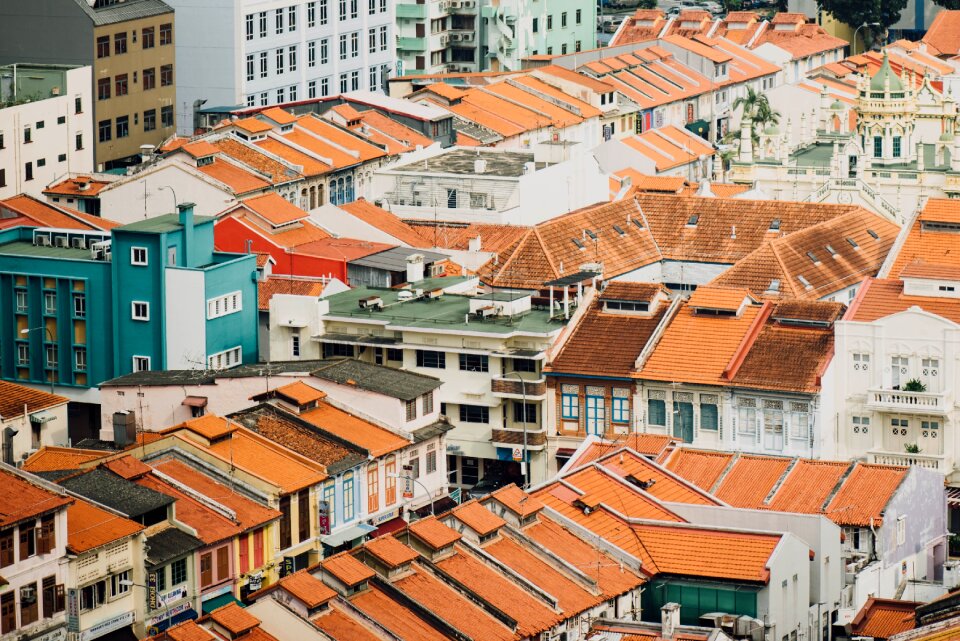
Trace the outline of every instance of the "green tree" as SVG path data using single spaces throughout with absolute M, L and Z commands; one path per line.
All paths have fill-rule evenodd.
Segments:
M 758 93 L 752 88 L 748 87 L 746 95 L 738 97 L 733 104 L 733 109 L 743 108 L 741 119 L 749 119 L 751 127 L 751 138 L 755 147 L 759 146 L 759 134 L 766 126 L 779 124 L 780 113 L 771 107 L 766 94 Z
M 890 26 L 899 20 L 901 12 L 907 6 L 907 0 L 875 0 L 871 2 L 865 2 L 861 0 L 818 0 L 819 8 L 830 13 L 837 19 L 854 28 L 867 24 L 859 31 L 863 36 L 865 45 L 869 48 L 879 39 L 883 38 Z M 868 26 L 872 23 L 879 23 L 880 26 Z M 957 2 L 957 0 L 944 0 L 948 2 Z
M 947 9 L 952 10 L 956 10 L 960 9 L 960 0 L 933 0 L 934 3 Z
M 639 9 L 657 9 L 657 0 L 639 0 L 637 7 Z

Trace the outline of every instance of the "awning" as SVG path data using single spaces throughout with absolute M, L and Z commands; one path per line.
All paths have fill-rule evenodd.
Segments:
M 202 604 L 202 608 L 203 614 L 208 614 L 215 610 L 232 603 L 236 603 L 242 607 L 245 607 L 243 603 L 236 599 L 233 594 L 228 592 L 206 600 Z
M 558 448 L 555 454 L 556 458 L 561 459 L 567 459 L 571 458 L 576 451 L 576 449 L 572 448 Z
M 348 541 L 363 537 L 377 529 L 376 527 L 365 523 L 358 523 L 337 533 L 328 535 L 321 538 L 321 542 L 325 545 L 331 547 L 338 547 Z
M 137 641 L 138 637 L 134 633 L 130 625 L 125 627 L 108 633 L 107 634 L 96 637 L 96 641 Z
M 405 527 L 407 523 L 403 518 L 398 516 L 379 525 L 374 531 L 372 535 L 373 539 L 379 536 L 397 531 Z
M 709 132 L 709 123 L 704 120 L 695 120 L 685 125 L 685 128 L 689 131 L 701 137 L 706 138 Z
M 199 408 L 203 408 L 207 406 L 208 401 L 207 397 L 201 396 L 188 396 L 180 403 L 184 406 Z
M 37 412 L 36 412 L 29 415 L 30 421 L 36 423 L 44 423 L 57 419 L 56 415 L 46 410 L 42 410 Z
M 545 282 L 543 286 L 565 286 L 577 284 L 591 279 L 600 276 L 600 273 L 591 271 L 581 271 L 549 281 Z

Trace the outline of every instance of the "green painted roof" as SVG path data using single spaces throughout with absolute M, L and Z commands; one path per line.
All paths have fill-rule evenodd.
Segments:
M 354 319 L 358 321 L 375 321 L 397 327 L 417 328 L 455 332 L 467 331 L 500 335 L 508 335 L 519 332 L 549 335 L 562 329 L 564 323 L 550 320 L 548 311 L 534 310 L 512 318 L 500 318 L 481 321 L 472 315 L 467 323 L 471 297 L 448 293 L 436 300 L 416 300 L 400 302 L 398 296 L 401 290 L 381 288 L 358 287 L 329 297 L 329 316 Z M 385 306 L 382 311 L 359 308 L 359 300 L 379 295 Z M 414 283 L 412 287 L 428 289 L 423 283 Z
M 54 258 L 73 260 L 84 260 L 93 261 L 90 249 L 77 249 L 69 247 L 63 247 L 36 245 L 30 242 L 24 241 L 17 241 L 0 245 L 0 255 L 14 255 L 31 257 Z
M 885 79 L 889 77 L 889 88 L 891 92 L 903 90 L 903 86 L 900 80 L 892 70 L 889 64 L 888 54 L 884 50 L 882 65 L 871 81 L 870 87 L 871 91 L 884 91 L 885 87 Z
M 167 233 L 180 230 L 182 227 L 180 223 L 178 214 L 169 214 L 151 218 L 121 226 L 117 230 L 142 233 Z M 214 217 L 200 216 L 194 216 L 194 225 L 198 225 L 204 223 L 213 221 Z

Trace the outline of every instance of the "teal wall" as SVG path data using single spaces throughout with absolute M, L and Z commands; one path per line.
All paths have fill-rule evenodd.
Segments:
M 242 297 L 242 307 L 240 311 L 224 316 L 207 320 L 206 333 L 207 354 L 211 355 L 241 345 L 243 363 L 258 361 L 258 334 L 256 330 L 258 319 L 258 297 L 256 275 L 256 258 L 254 254 L 230 254 L 216 253 L 213 258 L 221 262 L 205 270 L 205 298 L 209 299 L 240 290 Z
M 151 360 L 151 369 L 163 368 L 163 345 L 165 336 L 163 306 L 165 250 L 165 234 L 124 232 L 119 228 L 113 233 L 112 252 L 113 278 L 116 285 L 114 292 L 115 330 L 117 345 L 114 367 L 119 376 L 133 371 L 133 356 L 148 356 Z M 135 300 L 149 303 L 149 321 L 137 321 L 132 319 L 132 304 Z M 133 247 L 147 247 L 147 266 L 131 265 L 131 251 Z
M 680 604 L 681 623 L 685 625 L 700 625 L 699 617 L 707 613 L 720 612 L 757 617 L 757 588 L 746 586 L 711 584 L 658 579 L 647 584 L 643 590 L 641 605 L 641 619 L 650 622 L 661 622 L 661 606 L 671 602 Z

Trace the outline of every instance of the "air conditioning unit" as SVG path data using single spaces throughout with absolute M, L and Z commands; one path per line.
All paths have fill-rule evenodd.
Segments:
M 55 237 L 55 244 L 57 247 L 66 248 L 69 246 L 69 241 L 67 237 L 61 236 Z
M 460 8 L 462 3 L 458 0 L 451 0 L 448 2 L 449 8 L 454 9 L 458 9 Z
M 462 3 L 465 8 L 473 8 L 477 5 L 476 4 L 475 0 L 466 0 Z
M 71 246 L 76 249 L 86 249 L 86 239 L 82 237 L 76 237 L 71 240 Z
M 453 34 L 452 33 L 451 38 L 453 41 L 461 41 L 462 39 L 462 35 L 460 34 Z
M 448 44 L 449 40 L 449 36 L 445 34 L 444 34 L 440 36 L 440 41 L 441 45 L 445 45 Z
M 20 598 L 22 603 L 26 603 L 31 604 L 36 602 L 37 600 L 36 588 L 34 584 L 29 586 L 24 586 L 20 588 Z

